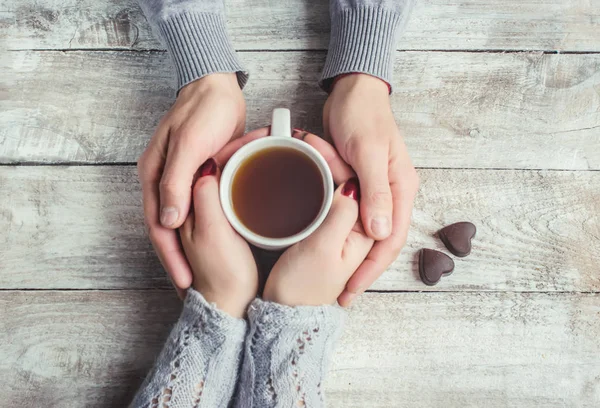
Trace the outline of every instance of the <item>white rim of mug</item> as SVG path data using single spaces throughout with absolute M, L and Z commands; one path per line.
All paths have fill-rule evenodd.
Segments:
M 268 136 L 248 143 L 235 152 L 225 166 L 221 175 L 220 188 L 220 198 L 222 208 L 226 217 L 236 231 L 247 240 L 258 245 L 283 248 L 291 246 L 303 240 L 312 234 L 324 221 L 332 204 L 334 193 L 334 186 L 331 171 L 325 159 L 316 149 L 304 141 L 284 136 Z M 323 203 L 316 218 L 304 229 L 300 232 L 291 236 L 282 238 L 271 238 L 260 235 L 247 228 L 236 215 L 233 206 L 231 192 L 234 177 L 241 164 L 250 156 L 262 150 L 279 146 L 284 147 L 291 147 L 302 152 L 317 165 L 323 179 L 324 197 Z M 275 144 L 274 142 L 282 142 L 282 144 Z M 265 146 L 257 146 L 261 144 Z

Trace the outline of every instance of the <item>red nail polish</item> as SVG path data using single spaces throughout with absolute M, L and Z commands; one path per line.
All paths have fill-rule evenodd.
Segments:
M 202 177 L 211 175 L 215 175 L 217 172 L 217 165 L 214 159 L 212 157 L 205 162 L 204 162 L 198 171 L 199 177 Z
M 360 196 L 360 190 L 358 178 L 354 177 L 348 180 L 347 180 L 342 189 L 341 193 L 346 196 L 354 199 L 359 202 Z

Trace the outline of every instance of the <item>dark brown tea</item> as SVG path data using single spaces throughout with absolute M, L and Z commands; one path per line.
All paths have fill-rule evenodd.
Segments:
M 316 164 L 308 157 L 299 151 L 286 147 L 273 147 L 256 153 L 244 161 L 237 171 L 233 179 L 231 194 L 233 208 L 240 221 L 253 232 L 266 238 L 279 238 L 288 237 L 301 232 L 313 222 L 320 212 L 324 198 L 324 188 L 322 176 Z

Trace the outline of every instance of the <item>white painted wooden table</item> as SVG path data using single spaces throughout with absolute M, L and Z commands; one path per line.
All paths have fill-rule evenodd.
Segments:
M 330 407 L 600 407 L 600 0 L 564 0 L 525 2 L 518 0 L 422 0 L 417 6 L 396 56 L 393 107 L 422 180 L 408 246 L 395 263 L 351 310 L 351 320 L 336 355 L 327 384 Z M 168 59 L 133 0 L 0 0 L 0 385 L 0 407 L 118 407 L 127 404 L 152 363 L 181 307 L 154 255 L 143 228 L 140 191 L 134 165 L 158 121 L 174 99 Z M 246 91 L 249 129 L 266 124 L 272 107 L 289 107 L 295 112 L 294 125 L 321 133 L 321 107 L 326 96 L 315 85 L 325 57 L 329 29 L 326 0 L 228 0 L 228 21 L 232 38 L 252 76 Z M 455 273 L 433 288 L 424 286 L 417 278 L 415 253 L 420 247 L 442 248 L 434 233 L 443 225 L 468 218 L 479 227 L 471 257 L 457 260 Z

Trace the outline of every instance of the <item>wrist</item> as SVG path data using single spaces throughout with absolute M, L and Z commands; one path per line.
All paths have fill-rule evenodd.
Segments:
M 221 311 L 235 318 L 244 318 L 249 304 L 253 301 L 256 296 L 257 287 L 257 282 L 248 282 L 237 285 L 225 287 L 214 287 L 207 282 L 192 283 L 193 289 L 200 293 L 209 304 L 213 304 Z
M 245 320 L 229 314 L 218 308 L 211 302 L 206 299 L 203 294 L 190 287 L 185 298 L 182 313 L 179 319 L 184 321 L 183 327 L 192 327 L 205 333 L 212 333 L 237 339 L 243 338 L 246 330 L 246 324 Z M 196 323 L 203 322 L 199 325 Z
M 236 73 L 212 73 L 214 74 L 209 74 L 195 80 L 182 87 L 179 92 L 179 95 L 189 93 L 206 92 L 212 90 L 224 91 L 238 94 L 242 93 L 238 82 Z
M 193 287 L 195 290 L 202 294 L 202 295 L 209 304 L 214 304 L 218 310 L 219 310 L 234 318 L 242 318 L 245 316 L 246 312 L 248 306 L 251 301 L 251 299 L 246 302 L 241 302 L 238 298 L 234 299 L 233 296 L 219 296 L 219 295 L 206 290 L 200 290 L 200 288 Z
M 348 73 L 341 74 L 335 77 L 332 82 L 329 90 L 330 94 L 334 89 L 339 88 L 345 89 L 366 88 L 372 90 L 384 92 L 388 96 L 391 92 L 391 85 L 382 79 L 368 74 L 356 72 Z
M 304 306 L 312 306 L 316 307 L 321 306 L 330 306 L 335 304 L 335 299 L 325 299 L 320 296 L 315 296 L 315 294 L 307 295 L 302 295 L 302 293 L 298 291 L 291 291 L 279 290 L 270 286 L 268 280 L 262 297 L 263 301 L 274 303 L 279 305 L 291 307 Z

